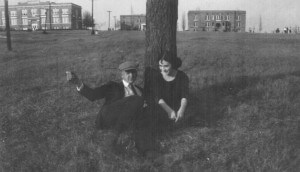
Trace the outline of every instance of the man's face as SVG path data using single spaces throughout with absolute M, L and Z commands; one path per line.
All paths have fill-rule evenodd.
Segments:
M 129 69 L 131 70 L 123 70 L 121 73 L 121 75 L 122 79 L 130 84 L 134 83 L 137 77 L 137 70 L 133 69 Z

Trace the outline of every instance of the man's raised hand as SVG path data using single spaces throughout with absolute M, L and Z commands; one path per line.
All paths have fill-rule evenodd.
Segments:
M 70 71 L 66 71 L 67 81 L 77 86 L 78 87 L 80 87 L 82 83 L 75 73 Z

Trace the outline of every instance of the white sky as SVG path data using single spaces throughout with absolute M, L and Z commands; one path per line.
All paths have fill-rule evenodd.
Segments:
M 182 13 L 192 10 L 200 9 L 201 10 L 246 10 L 246 31 L 250 27 L 254 27 L 258 30 L 259 23 L 259 19 L 260 15 L 262 16 L 263 30 L 269 32 L 278 28 L 282 29 L 282 28 L 287 26 L 289 27 L 300 26 L 300 0 L 178 0 L 179 2 L 178 22 L 181 23 L 182 19 Z M 116 16 L 119 20 L 119 16 L 125 14 L 131 14 L 131 4 L 133 9 L 134 14 L 146 14 L 146 0 L 94 0 L 94 16 L 96 23 L 102 25 L 100 29 L 107 29 L 108 21 L 108 10 L 112 11 L 111 14 L 111 28 L 114 22 L 113 16 Z M 71 2 L 77 4 L 81 6 L 83 11 L 91 11 L 91 0 L 53 0 L 50 2 Z M 9 0 L 9 5 L 15 4 L 18 2 L 25 2 L 28 0 Z M 0 5 L 3 5 L 3 0 L 0 0 Z M 39 0 L 42 1 L 47 1 L 45 0 Z

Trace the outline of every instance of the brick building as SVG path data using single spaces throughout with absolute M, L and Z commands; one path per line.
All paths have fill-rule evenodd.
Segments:
M 145 30 L 146 28 L 145 29 L 146 23 L 146 16 L 142 14 L 140 15 L 120 15 L 120 18 L 121 30 Z
M 236 32 L 245 32 L 246 24 L 246 11 L 221 10 L 199 10 L 195 11 L 189 11 L 188 14 L 188 26 L 189 30 L 194 31 L 215 31 Z
M 18 5 L 13 5 L 9 6 L 10 26 L 12 30 L 27 30 L 50 29 L 82 29 L 82 21 L 81 6 L 71 3 L 59 3 L 49 2 L 29 1 L 25 3 L 18 3 Z M 5 29 L 5 10 L 4 6 L 0 6 L 0 29 Z

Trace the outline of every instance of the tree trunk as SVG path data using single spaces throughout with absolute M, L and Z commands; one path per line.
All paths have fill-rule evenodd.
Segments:
M 178 0 L 147 0 L 146 11 L 146 45 L 145 66 L 149 67 L 158 68 L 158 59 L 161 58 L 165 51 L 170 51 L 174 57 L 177 57 L 176 34 L 177 29 L 178 9 Z
M 155 103 L 155 90 L 158 90 L 159 88 L 157 81 L 159 73 L 155 70 L 153 70 L 150 68 L 158 69 L 158 60 L 164 55 L 165 51 L 170 51 L 173 57 L 177 57 L 176 34 L 177 29 L 178 9 L 178 0 L 147 0 L 146 13 L 146 48 L 145 61 L 144 84 L 144 97 L 146 101 L 150 106 L 154 114 L 155 110 L 152 108 L 156 108 Z

